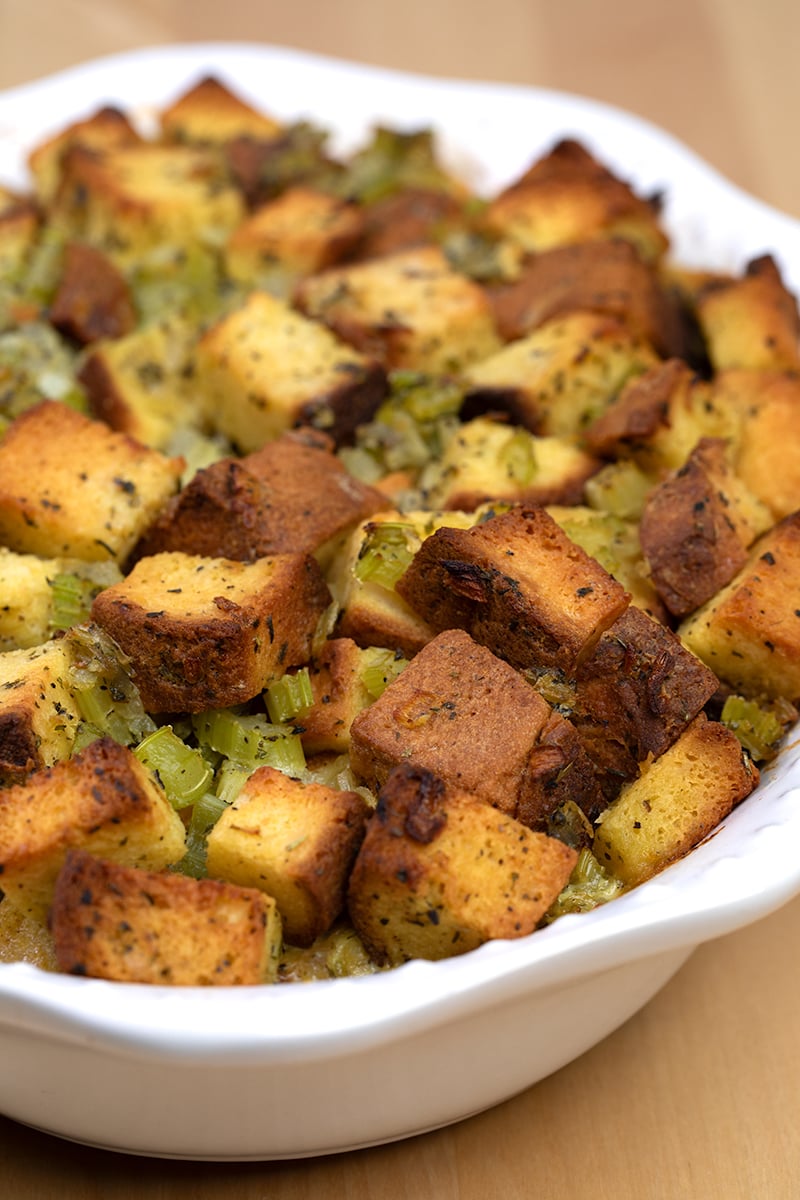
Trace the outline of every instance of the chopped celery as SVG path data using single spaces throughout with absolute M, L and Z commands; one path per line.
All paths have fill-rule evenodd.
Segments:
M 158 777 L 172 806 L 179 810 L 195 803 L 207 790 L 213 777 L 213 771 L 197 750 L 189 746 L 177 736 L 171 726 L 165 725 L 156 730 L 133 749 L 136 757 Z
M 365 689 L 373 700 L 377 699 L 389 684 L 400 674 L 407 664 L 408 660 L 396 651 L 374 647 L 362 649 L 362 664 L 361 681 Z
M 134 745 L 156 729 L 156 725 L 144 710 L 138 691 L 127 670 L 128 661 L 114 641 L 97 625 L 75 625 L 65 634 L 64 641 L 70 652 L 69 683 L 84 721 L 104 734 L 125 745 Z
M 227 806 L 225 802 L 211 792 L 205 792 L 194 805 L 187 831 L 186 845 L 187 849 L 183 859 L 172 870 L 196 878 L 206 877 L 206 859 L 208 834 Z
M 511 482 L 521 487 L 527 486 L 534 480 L 538 469 L 535 438 L 526 430 L 518 427 L 509 437 L 499 451 L 498 464 Z
M 12 419 L 44 399 L 57 400 L 82 410 L 86 410 L 86 398 L 75 376 L 75 353 L 51 326 L 34 321 L 0 333 L 0 410 L 4 416 Z
M 584 848 L 580 852 L 569 882 L 551 907 L 546 916 L 548 922 L 566 914 L 586 912 L 613 899 L 621 893 L 623 886 L 621 882 L 608 874 L 589 849 Z
M 775 756 L 780 742 L 789 725 L 797 716 L 796 709 L 782 700 L 760 702 L 737 695 L 728 697 L 724 703 L 720 719 L 737 737 L 744 748 L 756 762 L 767 761 Z
M 339 193 L 363 203 L 374 202 L 404 188 L 414 187 L 440 191 L 453 191 L 453 182 L 437 162 L 433 133 L 427 128 L 408 133 L 377 126 L 370 143 L 349 159 L 345 172 L 336 185 Z
M 369 956 L 361 940 L 354 929 L 343 925 L 333 930 L 328 940 L 328 946 L 325 958 L 328 973 L 335 978 L 373 974 L 378 969 Z
M 50 628 L 54 630 L 66 630 L 86 619 L 91 605 L 91 586 L 74 573 L 60 572 L 49 581 L 52 592 L 52 602 L 49 623 Z
M 622 460 L 606 465 L 586 482 L 585 493 L 587 505 L 626 520 L 638 520 L 641 516 L 648 493 L 652 490 L 654 481 L 648 476 L 633 462 Z
M 305 759 L 299 735 L 291 727 L 271 723 L 258 716 L 244 716 L 226 708 L 197 715 L 193 722 L 196 735 L 201 743 L 207 745 L 225 757 L 252 769 L 262 765 L 269 765 L 290 775 L 299 776 L 305 768 Z
M 353 571 L 361 582 L 372 582 L 390 590 L 404 573 L 410 564 L 419 545 L 419 540 L 412 526 L 407 523 L 388 521 L 374 523 L 370 526 Z
M 229 759 L 224 759 L 217 770 L 215 793 L 218 799 L 227 804 L 233 803 L 252 772 L 251 768 L 235 762 Z
M 269 684 L 265 692 L 265 700 L 268 713 L 272 722 L 278 724 L 292 720 L 306 711 L 314 704 L 314 698 L 308 668 L 302 668 L 294 673 L 285 675 Z

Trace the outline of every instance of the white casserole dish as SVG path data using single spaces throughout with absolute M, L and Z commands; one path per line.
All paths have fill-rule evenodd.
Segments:
M 699 944 L 767 915 L 800 891 L 800 746 L 796 732 L 777 763 L 764 772 L 761 786 L 702 847 L 639 889 L 590 914 L 568 917 L 520 942 L 498 942 L 444 963 L 416 962 L 378 976 L 290 986 L 234 989 L 166 989 L 50 975 L 24 964 L 0 965 L 0 1112 L 50 1132 L 106 1148 L 153 1155 L 217 1159 L 266 1159 L 322 1154 L 396 1139 L 461 1119 L 527 1088 L 599 1041 L 647 1002 Z M 676 259 L 688 265 L 736 269 L 760 253 L 773 253 L 789 286 L 800 292 L 800 225 L 735 189 L 669 136 L 636 118 L 585 100 L 527 88 L 440 81 L 370 69 L 264 46 L 200 45 L 154 49 L 105 59 L 0 95 L 0 183 L 23 186 L 26 148 L 107 102 L 135 111 L 143 120 L 203 74 L 214 73 L 281 119 L 308 117 L 336 132 L 335 149 L 353 149 L 377 121 L 403 128 L 434 125 L 447 161 L 487 193 L 510 180 L 558 138 L 574 135 L 643 193 L 662 192 Z

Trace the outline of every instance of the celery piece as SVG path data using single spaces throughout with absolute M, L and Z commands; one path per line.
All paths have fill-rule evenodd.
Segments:
M 135 756 L 158 777 L 171 804 L 178 810 L 193 804 L 207 791 L 213 777 L 213 771 L 198 751 L 189 746 L 177 736 L 171 726 L 165 725 L 156 730 L 134 748 Z
M 375 523 L 368 527 L 367 536 L 361 548 L 354 570 L 356 577 L 362 582 L 374 582 L 390 591 L 410 565 L 419 541 L 412 526 L 406 523 L 386 521 Z
M 330 976 L 337 978 L 366 975 L 376 973 L 379 969 L 370 958 L 361 940 L 353 928 L 343 925 L 330 932 L 325 959 L 325 965 Z
M 52 630 L 66 630 L 88 618 L 91 601 L 91 587 L 74 573 L 60 572 L 49 581 L 52 593 L 51 611 L 48 624 Z
M 193 720 L 195 732 L 200 742 L 235 762 L 252 769 L 267 764 L 294 776 L 300 775 L 305 768 L 305 759 L 299 735 L 291 727 L 271 723 L 258 716 L 241 716 L 228 708 L 197 715 Z
M 76 355 L 65 340 L 50 326 L 42 322 L 32 321 L 0 333 L 0 409 L 4 416 L 12 419 L 44 399 L 60 401 L 83 411 L 87 408 L 85 394 L 75 378 Z
M 589 911 L 613 899 L 620 894 L 623 889 L 622 883 L 608 874 L 589 849 L 585 848 L 580 852 L 569 881 L 546 915 L 545 921 L 549 922 L 569 913 L 580 913 Z
M 402 132 L 378 126 L 374 131 L 372 141 L 351 157 L 337 189 L 341 194 L 365 204 L 377 201 L 402 189 L 410 187 L 441 191 L 453 191 L 454 185 L 437 161 L 433 132 L 426 128 L 409 132 Z
M 68 682 L 84 721 L 123 744 L 132 745 L 139 742 L 156 729 L 155 723 L 144 710 L 139 693 L 128 672 L 128 660 L 113 640 L 96 624 L 72 626 L 64 636 L 64 641 L 69 650 Z
M 396 651 L 374 647 L 367 647 L 362 652 L 362 661 L 361 682 L 372 700 L 378 699 L 388 685 L 400 674 L 409 661 Z
M 585 489 L 586 502 L 592 508 L 600 510 L 626 520 L 639 520 L 643 511 L 646 499 L 654 484 L 653 480 L 647 475 L 633 462 L 621 460 L 606 465 L 586 482 Z
M 499 451 L 498 464 L 509 480 L 518 487 L 526 487 L 534 480 L 538 469 L 535 439 L 526 429 L 518 428 L 512 432 Z
M 245 783 L 252 773 L 252 769 L 229 759 L 224 759 L 218 769 L 216 776 L 216 786 L 215 790 L 217 798 L 226 804 L 230 804 L 234 802 Z
M 303 667 L 294 673 L 285 675 L 269 684 L 265 692 L 265 700 L 268 713 L 272 722 L 278 724 L 291 720 L 307 711 L 315 703 L 308 668 Z
M 780 742 L 789 724 L 797 717 L 794 708 L 785 701 L 759 702 L 737 695 L 726 698 L 720 718 L 721 722 L 732 731 L 753 760 L 757 762 L 767 761 L 775 756 Z
M 208 834 L 227 806 L 225 802 L 212 793 L 206 792 L 194 804 L 187 831 L 186 845 L 187 849 L 183 859 L 172 868 L 175 872 L 197 878 L 203 878 L 207 875 L 206 868 L 207 840 Z

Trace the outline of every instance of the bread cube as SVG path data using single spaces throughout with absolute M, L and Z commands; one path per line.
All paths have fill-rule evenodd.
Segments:
M 120 109 L 106 105 L 87 116 L 72 123 L 45 141 L 37 144 L 28 155 L 28 164 L 39 200 L 45 208 L 56 200 L 62 183 L 65 160 L 73 148 L 80 147 L 98 154 L 119 147 L 140 145 L 142 139 L 127 116 Z
M 660 224 L 657 204 L 637 195 L 629 185 L 615 175 L 583 146 L 573 139 L 564 139 L 538 160 L 518 179 L 492 200 L 484 217 L 488 229 L 517 241 L 529 252 L 537 253 L 559 246 L 601 238 L 622 238 L 632 242 L 645 261 L 659 261 L 668 246 L 668 239 Z
M 0 606 L 0 651 L 37 647 L 46 642 L 51 634 L 49 622 L 52 609 L 52 593 L 51 581 L 61 568 L 59 560 L 47 560 L 31 554 L 18 554 L 0 547 L 0 595 L 2 599 Z
M 362 207 L 363 233 L 355 250 L 348 258 L 359 261 L 393 255 L 410 249 L 441 242 L 444 231 L 451 231 L 463 228 L 465 224 L 464 198 L 453 191 L 437 188 L 410 185 L 371 200 Z
M 274 901 L 262 892 L 208 879 L 196 879 L 177 874 L 151 872 L 104 860 L 82 850 L 70 850 L 55 885 L 51 922 L 58 969 L 66 973 L 128 982 L 178 986 L 253 985 L 275 981 L 281 943 L 280 922 Z
M 25 262 L 31 249 L 35 243 L 39 230 L 41 217 L 36 205 L 31 198 L 15 193 L 0 185 L 0 278 L 4 281 L 14 278 Z
M 436 630 L 460 627 L 512 664 L 520 668 L 552 666 L 569 672 L 593 651 L 602 634 L 626 608 L 630 599 L 625 589 L 567 535 L 543 508 L 517 507 L 465 530 L 443 528 L 428 537 L 397 584 L 396 591 Z
M 527 262 L 517 277 L 509 282 L 491 287 L 490 291 L 497 327 L 504 339 L 510 341 L 525 336 L 547 321 L 573 311 L 589 311 L 614 317 L 665 357 L 684 354 L 687 348 L 685 335 L 676 305 L 651 264 L 644 262 L 630 242 L 623 240 L 597 240 L 556 247 L 536 254 Z
M 163 138 L 167 141 L 182 144 L 216 145 L 244 136 L 268 140 L 279 135 L 283 127 L 277 120 L 248 103 L 227 84 L 215 76 L 208 75 L 198 80 L 160 112 L 160 123 Z
M 309 429 L 286 433 L 243 459 L 224 458 L 197 472 L 150 527 L 136 550 L 136 556 L 174 550 L 214 557 L 225 557 L 248 561 L 274 553 L 311 552 L 325 570 L 355 525 L 389 504 L 381 493 L 350 476 L 332 450 L 330 438 Z
M 287 297 L 299 279 L 333 266 L 355 246 L 362 232 L 364 220 L 362 209 L 353 203 L 306 186 L 299 185 L 288 189 L 275 199 L 261 206 L 232 232 L 225 246 L 224 259 L 227 273 L 237 281 Z
M 603 634 L 592 654 L 579 665 L 566 706 L 581 743 L 592 762 L 606 800 L 614 798 L 623 782 L 636 778 L 643 762 L 660 756 L 683 732 L 690 721 L 696 717 L 719 688 L 717 676 L 668 629 L 632 604 Z
M 700 714 L 666 752 L 643 769 L 640 777 L 624 785 L 619 796 L 600 817 L 592 851 L 606 869 L 632 888 L 675 862 L 710 834 L 758 784 L 760 774 L 730 730 Z
M 218 429 L 244 453 L 253 452 L 295 425 L 308 424 L 327 431 L 337 442 L 350 439 L 357 425 L 369 419 L 386 392 L 385 373 L 377 363 L 348 346 L 318 322 L 309 320 L 266 292 L 253 292 L 243 306 L 222 319 L 201 338 L 197 350 L 198 380 Z
M 512 420 L 537 434 L 560 437 L 577 437 L 607 409 L 629 377 L 639 375 L 658 361 L 653 349 L 614 318 L 582 310 L 554 318 L 465 371 L 467 389 L 466 412 L 471 415 L 482 409 L 508 411 Z
M 183 461 L 168 458 L 56 401 L 44 401 L 21 414 L 6 431 L 0 443 L 0 541 L 15 551 L 50 557 L 69 556 L 87 561 L 112 560 L 122 562 L 149 524 L 177 488 Z
M 478 417 L 459 426 L 445 446 L 432 477 L 426 476 L 426 501 L 436 508 L 472 511 L 482 504 L 492 501 L 513 504 L 572 504 L 581 501 L 586 480 L 599 469 L 599 461 L 565 438 L 537 436 L 524 429 L 486 418 Z
M 796 513 L 775 526 L 754 543 L 746 564 L 731 582 L 682 623 L 678 631 L 685 645 L 714 671 L 730 687 L 748 696 L 783 697 L 794 702 L 800 695 L 800 513 Z
M 185 851 L 185 831 L 182 821 L 168 801 L 161 787 L 130 750 L 104 737 L 71 758 L 66 758 L 30 776 L 28 780 L 0 791 L 0 877 L 6 900 L 37 919 L 44 917 L 51 903 L 55 882 L 68 851 L 78 846 L 114 861 L 156 871 L 180 861 Z
M 314 658 L 309 668 L 310 682 L 314 700 L 313 707 L 303 713 L 300 723 L 302 744 L 307 755 L 326 753 L 344 754 L 349 750 L 351 724 L 356 715 L 373 700 L 364 682 L 364 673 L 370 652 L 362 649 L 350 638 L 338 637 L 328 640 Z
M 131 331 L 136 323 L 137 317 L 130 291 L 122 274 L 101 251 L 78 242 L 71 242 L 66 245 L 59 281 L 49 309 L 49 321 L 55 328 L 81 345 L 87 345 L 103 338 L 118 338 Z
M 486 294 L 478 285 L 453 269 L 439 247 L 424 246 L 362 263 L 331 269 L 301 281 L 296 291 L 296 302 L 309 316 L 319 319 L 360 351 L 382 362 L 389 369 L 405 368 L 438 374 L 454 373 L 496 352 L 500 346 Z
M 696 302 L 696 315 L 705 339 L 711 364 L 717 370 L 736 368 L 797 370 L 800 366 L 800 315 L 796 298 L 785 286 L 775 260 L 768 254 L 749 262 L 742 278 L 714 281 L 701 291 Z
M 191 146 L 143 143 L 113 147 L 99 154 L 79 146 L 70 150 L 64 161 L 64 175 L 59 194 L 59 217 L 75 236 L 104 251 L 120 268 L 132 268 L 145 254 L 168 245 L 177 255 L 194 241 L 215 245 L 244 218 L 244 202 L 213 151 Z
M 344 907 L 346 881 L 363 834 L 369 807 L 359 794 L 294 780 L 269 766 L 261 766 L 248 778 L 234 803 L 223 812 L 208 836 L 207 867 L 209 875 L 247 887 L 259 888 L 275 898 L 287 943 L 306 947 L 329 929 Z
M 103 628 L 130 659 L 132 674 L 147 712 L 196 712 L 243 703 L 258 694 L 269 681 L 290 667 L 307 661 L 318 622 L 329 603 L 329 594 L 315 560 L 301 553 L 264 557 L 252 563 L 167 552 L 140 559 L 124 580 L 98 594 L 92 606 L 92 619 Z
M 355 774 L 375 793 L 386 781 L 392 768 L 405 762 L 432 772 L 447 784 L 467 791 L 531 827 L 544 825 L 551 812 L 568 799 L 592 814 L 602 802 L 594 773 L 574 731 L 514 669 L 458 629 L 442 633 L 421 650 L 373 704 L 354 717 L 351 727 L 351 765 Z
M 533 831 L 491 805 L 441 781 L 431 772 L 405 764 L 393 770 L 382 790 L 349 881 L 348 906 L 352 922 L 372 957 L 381 964 L 396 965 L 417 958 L 437 960 L 466 952 L 493 938 L 518 938 L 531 933 L 567 883 L 578 853 L 558 840 Z
M 119 338 L 95 343 L 83 358 L 77 376 L 87 395 L 93 415 L 114 429 L 152 448 L 164 451 L 179 430 L 187 428 L 205 428 L 209 422 L 193 376 L 193 350 L 194 334 L 187 322 L 170 315 L 161 321 L 147 323 Z
M 649 566 L 653 583 L 670 613 L 680 619 L 700 606 L 730 581 L 745 562 L 749 545 L 773 523 L 770 512 L 741 482 L 730 467 L 725 440 L 704 438 L 697 445 L 682 468 L 655 488 L 646 502 L 639 529 L 642 549 Z
M 0 784 L 21 782 L 34 771 L 53 764 L 71 753 L 80 714 L 70 689 L 68 679 L 69 657 L 63 641 L 53 640 L 36 647 L 16 649 L 0 654 Z

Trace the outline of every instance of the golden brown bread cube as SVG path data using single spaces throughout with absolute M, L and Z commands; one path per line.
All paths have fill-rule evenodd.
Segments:
M 369 807 L 358 793 L 295 780 L 270 767 L 261 766 L 247 779 L 233 804 L 223 812 L 208 836 L 207 869 L 210 876 L 265 891 L 276 900 L 286 941 L 297 946 L 308 946 L 331 926 L 344 907 L 346 881 L 363 834 Z
M 516 671 L 460 630 L 448 630 L 425 646 L 373 704 L 357 715 L 351 725 L 351 765 L 354 772 L 374 793 L 385 783 L 393 767 L 406 762 L 433 772 L 447 784 L 463 789 L 533 828 L 544 824 L 552 811 L 570 799 L 588 813 L 599 811 L 602 801 L 593 770 L 574 730 Z
M 69 850 L 78 846 L 114 861 L 156 871 L 180 861 L 185 851 L 185 827 L 157 782 L 129 749 L 103 737 L 72 758 L 65 758 L 31 776 L 26 782 L 0 790 L 0 884 L 7 900 L 36 918 L 44 917 L 51 902 L 55 880 Z
M 300 282 L 294 297 L 303 311 L 328 325 L 338 336 L 391 369 L 405 368 L 433 373 L 453 373 L 494 353 L 500 346 L 486 293 L 476 284 L 452 268 L 443 252 L 436 246 L 422 246 L 377 259 L 330 269 Z
M 548 320 L 531 333 L 511 343 L 464 372 L 467 388 L 465 413 L 469 416 L 486 409 L 507 411 L 513 421 L 538 434 L 561 437 L 580 437 L 588 426 L 603 413 L 629 378 L 642 373 L 658 360 L 653 348 L 611 316 L 584 311 L 575 311 Z
M 382 494 L 352 477 L 332 451 L 331 439 L 311 429 L 287 433 L 241 459 L 227 457 L 199 470 L 150 527 L 136 550 L 136 557 L 171 550 L 250 561 L 274 553 L 311 552 L 325 570 L 355 525 L 389 504 Z
M 716 674 L 685 647 L 671 631 L 632 604 L 601 637 L 593 653 L 581 663 L 563 701 L 584 748 L 592 762 L 605 797 L 611 800 L 624 781 L 636 778 L 642 762 L 660 756 L 682 733 L 690 721 L 699 713 L 719 688 Z
M 755 542 L 745 565 L 731 582 L 682 623 L 678 631 L 684 643 L 728 685 L 748 696 L 783 697 L 793 702 L 800 696 L 800 512 L 779 523 Z
M 132 676 L 147 712 L 195 712 L 242 703 L 258 694 L 270 679 L 309 659 L 314 633 L 330 598 L 318 566 L 312 557 L 298 553 L 265 557 L 249 563 L 170 552 L 141 558 L 129 574 L 118 584 L 101 591 L 92 605 L 92 619 L 103 628 L 130 659 Z
M 519 506 L 465 530 L 442 528 L 426 539 L 405 574 L 397 581 L 396 590 L 434 629 L 464 628 L 476 639 L 519 668 L 552 666 L 569 672 L 592 651 L 604 632 L 628 606 L 629 594 L 600 564 L 569 538 L 544 508 Z
M 189 323 L 171 313 L 161 320 L 140 325 L 125 336 L 95 343 L 82 359 L 76 376 L 87 394 L 92 414 L 114 429 L 156 449 L 164 450 L 179 430 L 187 428 L 206 428 L 209 424 L 203 403 L 193 379 L 193 346 L 195 335 Z
M 465 218 L 462 199 L 450 191 L 427 187 L 405 186 L 399 190 L 372 200 L 362 207 L 363 233 L 354 252 L 347 259 L 357 261 L 386 256 L 424 245 L 441 242 L 444 231 L 456 230 L 464 226 Z
M 278 121 L 250 104 L 230 86 L 215 76 L 209 75 L 197 81 L 160 112 L 160 123 L 162 135 L 166 141 L 181 144 L 217 145 L 242 136 L 268 139 L 279 135 L 282 127 Z
M 726 442 L 721 439 L 704 438 L 696 445 L 683 468 L 653 489 L 645 505 L 639 529 L 642 550 L 650 568 L 652 581 L 669 612 L 680 619 L 697 608 L 728 583 L 745 563 L 749 545 L 772 524 L 770 512 L 745 487 L 730 467 Z
M 652 265 L 643 261 L 631 243 L 620 239 L 591 241 L 556 247 L 533 255 L 514 280 L 488 288 L 498 330 L 509 341 L 525 336 L 545 322 L 572 311 L 589 311 L 613 316 L 666 357 L 684 353 L 686 341 L 677 306 Z
M 81 715 L 70 690 L 68 679 L 69 655 L 64 643 L 55 639 L 36 647 L 12 650 L 0 655 L 0 784 L 21 782 L 34 771 L 52 764 L 70 754 Z
M 356 715 L 371 702 L 372 698 L 364 682 L 364 671 L 369 659 L 370 651 L 361 649 L 353 640 L 343 637 L 330 638 L 315 656 L 309 668 L 310 683 L 314 699 L 313 707 L 303 713 L 300 721 L 302 745 L 307 755 L 326 753 L 344 754 L 349 750 L 351 724 Z
M 298 280 L 332 266 L 347 255 L 359 240 L 364 224 L 363 210 L 354 203 L 306 186 L 298 185 L 287 190 L 273 200 L 259 207 L 232 232 L 224 248 L 224 263 L 231 279 L 284 296 L 289 295 Z
M 715 370 L 735 368 L 800 369 L 800 314 L 795 296 L 786 288 L 775 260 L 768 254 L 749 262 L 741 278 L 713 281 L 699 293 L 696 303 L 697 317 L 706 342 L 710 361 Z
M 759 773 L 731 731 L 701 714 L 688 726 L 679 739 L 654 762 L 644 766 L 639 777 L 624 785 L 618 798 L 600 816 L 592 851 L 605 868 L 632 888 L 679 859 L 711 833 L 741 800 L 758 785 Z
M 739 423 L 732 441 L 731 455 L 737 475 L 771 512 L 774 520 L 778 521 L 800 509 L 800 377 L 796 372 L 733 369 L 718 372 L 713 380 L 712 398 L 715 405 Z
M 74 147 L 82 147 L 88 150 L 101 153 L 113 148 L 140 144 L 142 139 L 126 114 L 116 107 L 106 105 L 84 118 L 72 123 L 47 140 L 36 145 L 28 155 L 28 165 L 32 175 L 38 199 L 46 206 L 56 199 L 61 186 L 65 158 Z
M 192 878 L 178 874 L 150 872 L 108 861 L 80 849 L 68 853 L 55 885 L 51 921 L 55 953 L 59 970 L 71 974 L 130 982 L 172 986 L 253 985 L 275 981 L 281 944 L 280 921 L 274 901 L 262 892 L 212 880 Z
M 656 205 L 638 196 L 628 184 L 614 174 L 577 141 L 565 138 L 539 159 L 517 180 L 495 197 L 489 205 L 484 218 L 488 229 L 519 242 L 530 252 L 539 252 L 558 246 L 600 238 L 623 238 L 633 243 L 645 261 L 657 261 L 668 247 L 668 239 L 660 223 Z
M 430 772 L 405 764 L 394 769 L 383 789 L 350 878 L 348 908 L 353 925 L 375 961 L 394 966 L 414 958 L 441 959 L 470 951 L 491 938 L 520 938 L 534 931 L 542 917 L 568 881 L 578 853 L 543 833 L 534 832 L 489 804 L 443 782 Z
M 137 316 L 130 290 L 124 277 L 114 264 L 99 250 L 79 242 L 69 242 L 65 248 L 62 266 L 57 287 L 49 308 L 49 321 L 55 328 L 81 345 L 86 345 L 103 338 L 118 338 L 131 331 L 137 322 Z
M 346 344 L 318 322 L 309 320 L 283 301 L 264 292 L 252 292 L 243 306 L 228 315 L 202 336 L 197 348 L 198 381 L 217 429 L 245 453 L 251 453 L 294 426 L 308 424 L 327 431 L 338 443 L 351 437 L 357 425 L 369 419 L 386 392 L 386 377 L 378 363 Z
M 229 180 L 215 153 L 202 147 L 141 143 L 116 146 L 97 153 L 78 146 L 71 149 L 63 161 L 63 177 L 58 196 L 58 216 L 73 235 L 106 252 L 116 264 L 126 269 L 136 266 L 145 255 L 169 245 L 176 255 L 197 240 L 213 245 L 220 234 L 233 229 L 244 216 L 244 200 Z
M 0 442 L 0 542 L 21 553 L 32 553 L 47 557 L 68 556 L 88 561 L 112 559 L 121 563 L 177 487 L 183 460 L 167 457 L 57 401 L 44 401 L 21 414 L 8 428 Z
M 433 508 L 471 511 L 491 501 L 513 504 L 575 504 L 582 499 L 586 480 L 598 470 L 599 461 L 566 438 L 536 436 L 527 430 L 485 417 L 477 417 L 459 425 L 445 445 L 434 473 L 426 474 L 425 485 L 426 500 Z

